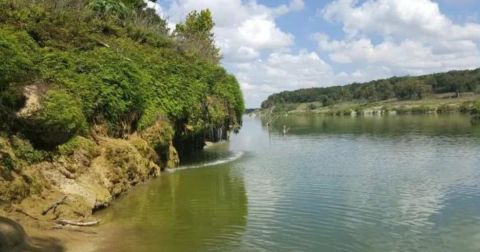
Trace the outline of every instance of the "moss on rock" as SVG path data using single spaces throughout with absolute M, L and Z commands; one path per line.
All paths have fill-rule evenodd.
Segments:
M 32 194 L 39 193 L 45 186 L 45 182 L 40 173 L 36 170 L 26 166 L 26 162 L 21 160 L 16 156 L 15 151 L 10 143 L 7 139 L 0 138 L 0 203 L 18 202 Z
M 24 133 L 34 145 L 40 148 L 51 149 L 70 140 L 75 135 L 86 129 L 86 120 L 82 110 L 81 104 L 67 92 L 60 90 L 49 90 L 42 98 L 39 109 L 37 107 L 34 112 L 24 113 L 18 113 L 22 125 L 22 129 Z

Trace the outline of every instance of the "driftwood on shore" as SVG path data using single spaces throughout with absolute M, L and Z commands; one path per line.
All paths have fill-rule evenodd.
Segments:
M 14 209 L 15 211 L 24 215 L 38 221 L 39 219 L 23 210 L 19 208 L 15 207 Z
M 56 225 L 52 227 L 51 228 L 51 229 L 62 230 L 64 230 L 74 232 L 89 234 L 97 234 L 97 232 L 87 230 L 79 228 L 75 228 L 71 226 L 67 225 L 68 226 L 62 225 Z
M 60 225 L 67 225 L 83 227 L 95 226 L 99 224 L 101 222 L 97 220 L 86 222 L 77 221 L 65 220 L 59 220 L 55 222 Z
M 51 205 L 46 209 L 42 212 L 42 215 L 46 215 L 50 210 L 55 209 L 58 205 L 62 204 L 66 199 L 67 197 L 66 195 L 64 196 L 60 199 Z

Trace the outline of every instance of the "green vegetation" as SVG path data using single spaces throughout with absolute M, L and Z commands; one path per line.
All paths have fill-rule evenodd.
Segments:
M 73 96 L 66 92 L 51 89 L 45 94 L 41 103 L 42 107 L 38 114 L 24 120 L 22 120 L 23 124 L 23 130 L 26 135 L 32 142 L 38 146 L 42 146 L 46 148 L 52 148 L 67 141 L 72 137 L 85 130 L 86 126 L 86 120 L 82 111 L 81 105 Z
M 480 125 L 480 101 L 479 101 L 472 105 L 471 109 L 472 119 L 472 123 Z
M 445 94 L 434 94 L 422 99 L 410 100 L 404 100 L 392 99 L 381 101 L 375 101 L 371 102 L 365 101 L 358 101 L 342 102 L 324 106 L 321 102 L 301 103 L 280 103 L 267 110 L 264 110 L 267 114 L 272 113 L 313 113 L 334 116 L 376 115 L 397 114 L 438 114 L 461 113 L 468 114 L 473 113 L 476 104 L 480 99 L 480 95 L 469 93 L 462 93 L 459 98 L 450 98 L 455 93 L 449 93 Z
M 372 103 L 391 100 L 402 101 L 412 101 L 423 100 L 439 94 L 448 94 L 451 96 L 443 98 L 457 98 L 461 96 L 461 93 L 479 93 L 480 89 L 480 69 L 474 70 L 458 71 L 413 77 L 394 77 L 387 79 L 373 81 L 361 84 L 356 83 L 343 86 L 337 86 L 322 88 L 316 88 L 302 89 L 294 91 L 287 91 L 272 95 L 267 100 L 262 103 L 262 108 L 269 108 L 283 104 L 310 103 L 315 103 L 315 106 L 325 107 L 338 104 L 347 103 Z
M 200 12 L 194 11 L 188 15 L 184 23 L 177 24 L 176 26 L 175 35 L 183 47 L 187 48 L 187 51 L 194 55 L 200 55 L 212 63 L 218 63 L 220 59 L 220 54 L 219 49 L 214 46 L 214 34 L 211 32 L 214 26 L 211 15 L 211 13 L 208 9 Z
M 202 137 L 213 127 L 231 130 L 239 127 L 244 109 L 243 97 L 236 79 L 219 65 L 219 50 L 215 47 L 212 30 L 214 26 L 210 12 L 206 10 L 189 14 L 184 23 L 180 23 L 175 31 L 170 33 L 165 21 L 156 15 L 153 10 L 147 9 L 143 0 L 43 0 L 39 1 L 17 0 L 0 0 L 0 57 L 7 60 L 0 61 L 0 131 L 23 135 L 37 148 L 51 150 L 77 136 L 91 134 L 89 129 L 97 125 L 104 125 L 108 136 L 123 137 L 136 131 L 144 131 L 162 121 L 167 122 L 173 138 L 180 139 L 191 136 Z M 29 86 L 38 87 L 39 108 L 27 116 L 19 117 L 18 112 L 28 101 L 24 89 Z M 61 152 L 71 153 L 68 146 L 63 146 Z
M 215 141 L 228 136 L 225 132 L 238 130 L 244 110 L 243 96 L 236 78 L 221 67 L 219 50 L 215 46 L 212 30 L 214 26 L 210 11 L 206 10 L 190 13 L 184 22 L 179 24 L 176 30 L 170 31 L 165 20 L 156 15 L 155 10 L 147 9 L 144 0 L 0 0 L 0 97 L 0 207 L 15 202 L 38 208 L 34 213 L 48 205 L 59 195 L 68 195 L 68 200 L 49 214 L 52 219 L 90 216 L 93 210 L 107 206 L 110 201 L 133 186 L 149 178 L 159 175 L 162 170 L 179 166 L 178 149 L 197 151 L 207 141 Z M 40 193 L 42 197 L 29 197 Z
M 58 154 L 65 156 L 73 155 L 75 152 L 80 150 L 86 152 L 83 154 L 86 154 L 90 158 L 98 155 L 98 152 L 96 144 L 91 140 L 80 136 L 76 136 L 70 140 L 66 143 L 59 146 L 58 147 Z

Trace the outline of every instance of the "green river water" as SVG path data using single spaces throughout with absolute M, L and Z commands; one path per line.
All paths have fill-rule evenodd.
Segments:
M 214 146 L 186 161 L 181 169 L 139 186 L 98 215 L 103 221 L 102 237 L 98 242 L 98 251 L 134 251 L 138 252 L 171 251 L 434 251 L 480 251 L 480 128 L 472 127 L 467 117 L 457 115 L 447 116 L 401 116 L 356 118 L 322 117 L 311 115 L 290 116 L 275 121 L 269 130 L 258 118 L 245 117 L 243 129 L 228 142 Z M 283 124 L 290 128 L 287 135 L 282 134 Z

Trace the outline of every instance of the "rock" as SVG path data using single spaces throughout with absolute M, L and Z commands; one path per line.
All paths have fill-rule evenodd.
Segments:
M 40 104 L 41 96 L 46 91 L 41 89 L 39 85 L 28 85 L 30 86 L 25 86 L 23 90 L 23 95 L 25 96 L 26 100 L 25 105 L 17 114 L 18 117 L 23 118 L 30 117 L 41 109 L 41 102 Z
M 178 166 L 180 162 L 179 156 L 177 151 L 174 147 L 172 143 L 170 143 L 168 151 L 168 154 L 166 167 L 170 169 Z
M 26 235 L 24 229 L 17 223 L 12 220 L 2 217 L 0 217 L 0 251 L 21 251 L 21 248 L 25 246 L 26 240 Z

